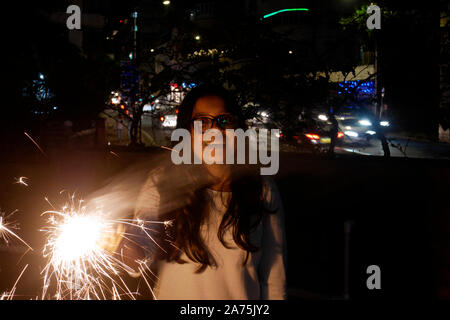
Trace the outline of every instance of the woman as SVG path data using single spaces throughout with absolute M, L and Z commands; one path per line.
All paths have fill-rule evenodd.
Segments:
M 170 243 L 166 246 L 160 245 L 162 255 L 153 265 L 158 277 L 154 291 L 157 299 L 185 300 L 216 299 L 286 299 L 286 283 L 285 268 L 286 264 L 284 222 L 282 207 L 279 194 L 272 180 L 259 176 L 259 171 L 241 165 L 205 164 L 207 156 L 203 152 L 210 142 L 202 142 L 202 150 L 192 150 L 194 156 L 203 160 L 203 165 L 179 165 L 160 171 L 158 175 L 153 172 L 140 194 L 136 211 L 136 217 L 148 220 L 163 219 L 171 222 L 165 230 Z M 194 134 L 194 121 L 201 122 L 203 132 L 208 129 L 217 129 L 223 132 L 227 129 L 245 129 L 245 123 L 238 106 L 228 92 L 223 88 L 207 85 L 200 85 L 187 94 L 179 109 L 177 127 L 191 131 L 192 147 L 196 139 L 202 139 L 201 135 Z M 176 187 L 169 186 L 160 179 L 170 172 L 179 179 Z M 230 141 L 224 140 L 224 148 L 230 147 Z

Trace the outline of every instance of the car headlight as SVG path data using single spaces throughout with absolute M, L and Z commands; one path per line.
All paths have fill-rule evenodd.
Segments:
M 365 119 L 363 120 L 359 120 L 358 123 L 363 126 L 372 126 L 372 125 L 371 121 Z
M 386 127 L 390 126 L 390 125 L 389 121 L 381 121 L 380 124 L 380 126 Z
M 344 134 L 350 137 L 357 137 L 359 136 L 357 132 L 353 131 L 345 131 Z
M 322 114 L 321 113 L 318 117 L 319 120 L 326 121 L 328 120 L 328 117 L 326 115 Z

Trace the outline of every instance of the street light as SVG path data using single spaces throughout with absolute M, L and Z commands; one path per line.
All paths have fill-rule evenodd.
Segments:
M 163 5 L 167 6 L 170 5 L 170 1 L 166 0 L 167 1 L 163 1 Z
M 201 39 L 200 35 L 196 35 L 195 38 L 195 40 L 199 41 Z

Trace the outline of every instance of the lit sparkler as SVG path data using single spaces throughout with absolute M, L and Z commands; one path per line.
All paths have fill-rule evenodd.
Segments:
M 44 212 L 43 215 L 49 215 L 48 225 L 43 231 L 47 233 L 47 240 L 43 252 L 44 257 L 48 258 L 48 262 L 42 271 L 44 278 L 44 285 L 42 295 L 43 299 L 51 298 L 62 299 L 117 299 L 126 298 L 135 299 L 138 293 L 130 290 L 121 276 L 124 272 L 142 275 L 151 292 L 153 292 L 146 278 L 151 270 L 147 265 L 147 261 L 136 261 L 139 265 L 137 271 L 124 263 L 114 251 L 118 245 L 120 238 L 131 235 L 119 230 L 127 226 L 138 228 L 150 239 L 159 246 L 150 234 L 153 229 L 146 227 L 148 223 L 161 223 L 166 226 L 166 222 L 150 222 L 141 220 L 125 219 L 109 219 L 100 208 L 92 211 L 87 209 L 82 200 L 76 202 L 72 194 L 68 204 L 63 207 L 61 211 L 56 210 Z M 55 294 L 48 294 L 53 279 L 55 283 Z

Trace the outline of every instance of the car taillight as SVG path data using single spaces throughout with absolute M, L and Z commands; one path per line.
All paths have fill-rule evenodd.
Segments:
M 164 122 L 165 119 L 164 116 L 161 116 L 160 119 L 161 122 Z
M 338 132 L 337 135 L 338 140 L 339 139 L 344 137 L 345 134 L 342 132 Z
M 311 140 L 319 140 L 320 138 L 320 136 L 315 134 L 305 134 L 306 137 Z

